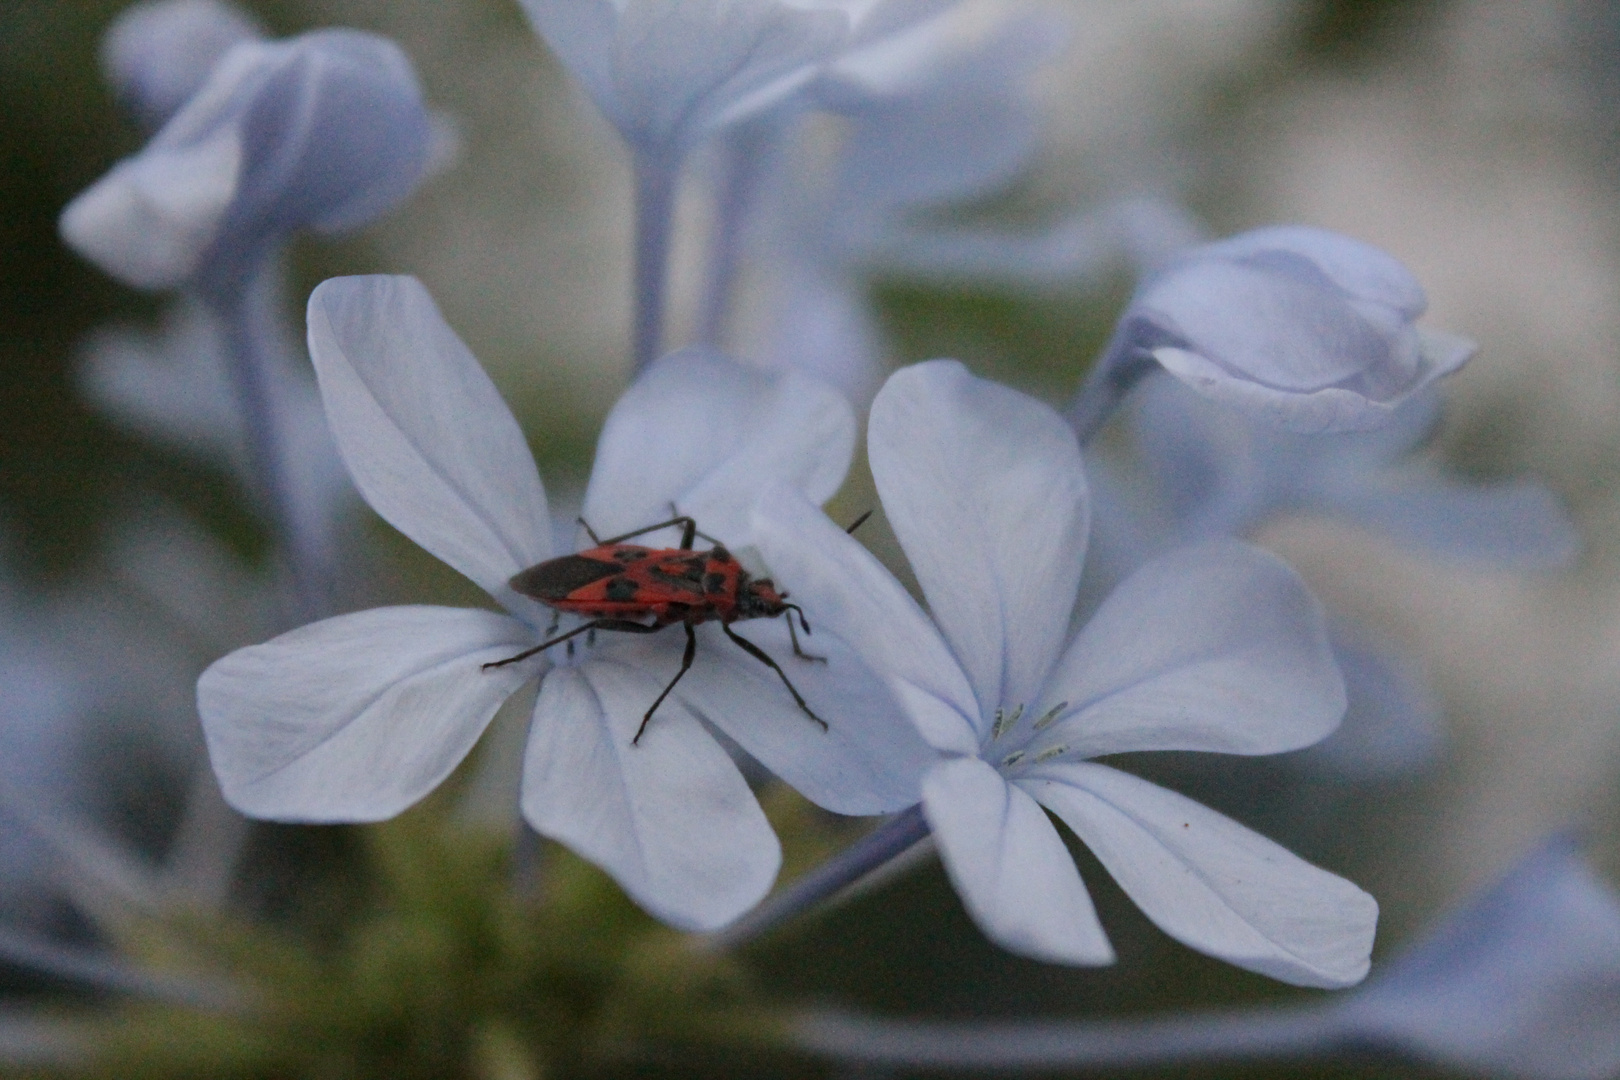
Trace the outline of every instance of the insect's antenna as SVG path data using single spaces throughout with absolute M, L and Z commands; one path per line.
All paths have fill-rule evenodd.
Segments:
M 857 529 L 871 517 L 874 511 L 869 509 L 858 517 L 845 530 L 847 534 L 853 535 Z
M 806 634 L 811 634 L 812 630 L 806 619 L 802 610 L 797 604 L 785 604 L 784 609 L 798 613 L 800 624 Z
M 593 542 L 597 546 L 601 546 L 602 542 L 593 529 L 584 518 L 581 516 L 576 518 L 577 523 L 583 527 Z

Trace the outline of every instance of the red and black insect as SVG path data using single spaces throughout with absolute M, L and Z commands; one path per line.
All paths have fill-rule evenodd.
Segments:
M 680 669 L 647 711 L 631 743 L 636 744 L 655 711 L 693 664 L 696 646 L 695 625 L 717 619 L 727 636 L 747 653 L 775 671 L 804 714 L 826 729 L 826 722 L 814 714 L 778 664 L 757 645 L 732 631 L 731 622 L 786 615 L 795 655 L 814 662 L 825 659 L 802 652 L 791 613 L 797 613 L 800 625 L 808 635 L 811 631 L 802 611 L 767 579 L 754 580 L 721 543 L 699 533 L 692 517 L 678 517 L 602 541 L 586 523 L 580 520 L 596 547 L 549 560 L 517 573 L 508 582 L 514 590 L 562 612 L 592 617 L 591 621 L 511 657 L 482 665 L 486 669 L 512 664 L 582 634 L 601 630 L 649 634 L 680 622 L 688 638 Z M 654 549 L 622 542 L 675 524 L 684 528 L 678 549 Z M 708 551 L 694 551 L 692 545 L 699 535 L 715 544 Z

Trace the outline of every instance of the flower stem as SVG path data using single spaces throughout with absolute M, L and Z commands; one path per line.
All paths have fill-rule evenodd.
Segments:
M 679 171 L 679 158 L 673 154 L 636 150 L 634 158 L 636 240 L 635 245 L 633 355 L 635 375 L 639 375 L 660 354 L 664 330 L 668 268 L 673 223 L 674 200 Z
M 288 625 L 299 625 L 324 616 L 329 610 L 334 571 L 298 512 L 288 467 L 286 434 L 274 395 L 270 368 L 274 360 L 273 328 L 269 324 L 258 277 L 206 298 L 222 324 L 228 353 L 228 373 L 236 399 L 249 480 L 260 500 L 291 576 L 292 610 L 288 612 Z M 273 264 L 262 273 L 274 273 Z
M 725 134 L 720 145 L 720 175 L 715 224 L 709 255 L 708 277 L 700 315 L 698 340 L 705 345 L 720 347 L 729 322 L 742 257 L 743 239 L 778 128 L 769 118 L 740 125 Z
M 897 814 L 849 847 L 801 877 L 731 925 L 708 939 L 708 944 L 719 949 L 735 949 L 747 944 L 827 899 L 903 855 L 930 835 L 930 828 L 919 804 Z
M 1357 1042 L 1357 1033 L 1342 1011 L 1327 1006 L 1181 1014 L 1167 1018 L 1138 1020 L 968 1022 L 889 1020 L 833 1012 L 804 1014 L 792 1023 L 790 1038 L 803 1049 L 848 1064 L 937 1070 L 1045 1071 L 1082 1068 L 1136 1068 L 1220 1061 L 1292 1058 L 1338 1050 Z

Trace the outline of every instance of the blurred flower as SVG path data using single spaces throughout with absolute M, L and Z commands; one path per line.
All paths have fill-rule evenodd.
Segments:
M 1119 397 L 1156 363 L 1198 392 L 1300 433 L 1367 430 L 1387 423 L 1394 410 L 1411 396 L 1462 365 L 1474 353 L 1473 343 L 1451 335 L 1418 330 L 1414 324 L 1427 305 L 1422 289 L 1406 269 L 1381 250 L 1324 229 L 1271 226 L 1190 250 L 1143 284 L 1125 314 L 1074 411 L 1075 421 L 1086 436 L 1111 412 Z
M 219 0 L 147 0 L 124 9 L 109 26 L 102 40 L 102 65 L 119 99 L 150 129 L 160 127 L 200 89 L 219 60 L 236 44 L 264 37 L 261 27 L 247 14 Z
M 410 63 L 394 44 L 375 35 L 349 30 L 322 30 L 280 42 L 245 41 L 229 49 L 196 92 L 139 153 L 121 162 L 66 207 L 59 222 L 66 242 L 111 275 L 139 288 L 166 289 L 193 283 L 214 291 L 231 291 L 254 272 L 278 242 L 300 227 L 335 232 L 366 224 L 409 194 L 425 173 L 432 147 L 431 125 Z
M 1246 534 L 1275 515 L 1292 511 L 1324 515 L 1379 531 L 1416 552 L 1513 569 L 1538 569 L 1566 565 L 1578 553 L 1579 537 L 1557 498 L 1537 481 L 1471 482 L 1449 474 L 1418 452 L 1439 421 L 1439 397 L 1432 389 L 1415 394 L 1390 414 L 1389 423 L 1374 432 L 1298 435 L 1190 391 L 1179 381 L 1154 377 L 1139 389 L 1127 409 L 1128 434 L 1147 484 L 1132 485 L 1134 500 L 1151 517 L 1137 532 L 1153 533 L 1155 550 L 1198 539 Z M 1093 476 L 1108 469 L 1107 458 L 1088 460 Z M 1120 489 L 1121 479 L 1107 479 L 1097 486 Z
M 140 436 L 199 455 L 231 468 L 249 490 L 256 481 L 233 383 L 228 339 L 220 319 L 206 306 L 185 295 L 176 301 L 156 333 L 128 327 L 105 328 L 91 335 L 83 345 L 79 381 L 83 395 Z M 267 314 L 261 321 L 262 390 L 268 411 L 276 418 L 289 510 L 295 517 L 297 534 L 309 538 L 324 562 L 336 561 L 340 527 L 356 505 L 354 488 L 338 457 L 315 386 L 304 361 L 283 338 L 272 312 L 280 308 L 275 275 L 260 275 L 252 285 L 265 294 L 252 299 Z
M 931 607 L 932 621 L 870 555 L 796 496 L 779 488 L 763 498 L 755 521 L 761 549 L 814 611 L 884 676 L 926 739 L 945 756 L 923 779 L 923 805 L 951 879 L 980 928 L 1005 948 L 1044 960 L 1105 964 L 1114 957 L 1072 859 L 1041 805 L 1061 817 L 1160 928 L 1191 947 L 1288 982 L 1320 986 L 1351 985 L 1366 973 L 1377 906 L 1366 893 L 1195 802 L 1086 758 L 1151 748 L 1265 755 L 1306 746 L 1332 731 L 1344 709 L 1344 688 L 1328 651 L 1319 608 L 1293 572 L 1272 556 L 1229 540 L 1185 549 L 1149 564 L 1123 583 L 1077 636 L 1069 637 L 1088 527 L 1088 495 L 1075 436 L 1053 411 L 1013 391 L 974 378 L 955 362 L 935 361 L 893 375 L 873 403 L 868 450 L 882 503 Z
M 1577 853 L 1570 835 L 1551 837 L 1519 862 L 1501 881 L 1464 902 L 1352 993 L 1328 1002 L 1123 1020 L 1068 1021 L 1058 1020 L 958 1022 L 877 1020 L 836 1013 L 806 1014 L 795 1026 L 799 1044 L 837 1060 L 895 1067 L 1049 1072 L 1056 1069 L 1149 1068 L 1196 1062 L 1316 1058 L 1369 1049 L 1400 1052 L 1449 1070 L 1516 1080 L 1606 1080 L 1620 1070 L 1620 899 Z
M 1601 1080 L 1620 1071 L 1620 898 L 1580 857 L 1573 835 L 1553 836 L 1520 862 L 1501 880 L 1440 921 L 1419 943 L 1403 952 L 1343 1006 L 1343 1023 L 1362 1039 L 1393 1047 L 1466 1071 L 1531 1080 Z
M 717 928 L 757 901 L 772 883 L 780 857 L 777 843 L 742 775 L 704 724 L 711 723 L 808 797 L 840 813 L 874 813 L 912 804 L 926 750 L 873 679 L 830 634 L 815 637 L 828 663 L 797 666 L 793 680 L 831 730 L 809 722 L 769 671 L 714 634 L 636 744 L 637 725 L 681 662 L 677 635 L 607 634 L 509 666 L 481 669 L 545 641 L 556 613 L 511 590 L 509 577 L 554 555 L 546 498 L 521 431 L 486 376 L 415 279 L 376 277 L 328 280 L 310 298 L 310 340 L 321 392 L 341 452 L 365 498 L 385 519 L 484 588 L 511 613 L 416 606 L 376 609 L 319 622 L 221 659 L 200 679 L 198 695 L 212 758 L 230 802 L 253 816 L 303 821 L 376 820 L 395 815 L 434 788 L 469 751 L 502 701 L 536 675 L 544 676 L 526 756 L 522 802 L 530 823 L 608 870 L 637 901 L 665 920 L 686 928 Z M 583 510 L 586 521 L 610 534 L 666 519 L 675 505 L 712 535 L 739 548 L 748 542 L 747 511 L 761 486 L 781 481 L 820 501 L 841 483 L 853 449 L 854 421 L 843 399 L 803 377 L 758 375 L 713 354 L 686 352 L 662 359 L 620 400 L 605 425 Z M 787 649 L 787 632 L 773 621 L 748 635 L 768 649 Z
M 811 81 L 829 63 L 853 50 L 910 25 L 942 9 L 950 0 L 634 0 L 522 0 L 532 24 L 636 152 L 676 158 L 707 135 L 766 110 Z
M 1478 484 L 1450 475 L 1418 452 L 1439 419 L 1439 397 L 1433 388 L 1417 393 L 1392 412 L 1389 424 L 1371 432 L 1299 435 L 1202 396 L 1175 379 L 1150 376 L 1125 405 L 1122 417 L 1129 455 L 1103 447 L 1086 459 L 1095 503 L 1091 591 L 1098 592 L 1153 556 L 1182 544 L 1219 537 L 1249 535 L 1276 516 L 1292 512 L 1321 515 L 1378 531 L 1418 553 L 1512 569 L 1539 569 L 1565 564 L 1575 557 L 1580 541 L 1557 497 L 1533 480 Z M 1334 620 L 1330 637 L 1349 690 L 1350 709 L 1340 730 L 1299 759 L 1346 778 L 1370 779 L 1398 774 L 1429 763 L 1440 743 L 1439 712 L 1420 675 L 1403 656 L 1346 620 Z

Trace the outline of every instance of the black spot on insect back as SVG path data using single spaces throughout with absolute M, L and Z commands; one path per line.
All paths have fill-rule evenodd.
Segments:
M 575 555 L 569 555 L 546 561 L 522 571 L 511 578 L 509 584 L 518 593 L 544 601 L 562 600 L 577 589 L 608 576 L 619 573 L 619 564 Z
M 611 602 L 630 602 L 637 600 L 639 593 L 639 586 L 633 581 L 626 577 L 615 577 L 607 582 L 605 589 L 605 599 Z

